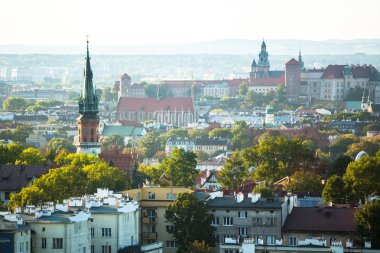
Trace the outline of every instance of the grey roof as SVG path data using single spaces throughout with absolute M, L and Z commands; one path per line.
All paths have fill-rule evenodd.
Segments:
M 220 139 L 208 138 L 199 138 L 195 140 L 196 145 L 210 145 L 223 146 L 227 145 L 228 141 L 227 139 L 219 138 Z
M 260 199 L 256 202 L 252 204 L 251 198 L 245 198 L 242 202 L 238 203 L 234 197 L 230 196 L 226 197 L 216 197 L 213 199 L 211 199 L 206 202 L 206 206 L 209 208 L 246 208 L 244 209 L 250 208 L 255 209 L 259 208 L 278 209 L 282 207 L 283 202 L 275 199 L 273 201 Z
M 114 213 L 118 213 L 117 208 L 113 206 L 104 206 L 104 205 L 100 207 L 92 207 L 90 208 L 90 212 L 93 214 L 101 214 Z
M 72 222 L 68 219 L 73 215 L 73 212 L 67 212 L 67 213 L 59 211 L 55 211 L 55 212 L 50 215 L 52 216 L 42 216 L 38 218 L 36 218 L 34 214 L 30 215 L 26 214 L 20 214 L 21 218 L 23 218 L 26 223 L 30 222 L 33 223 L 37 223 L 35 222 L 42 223 L 40 222 L 47 223 L 70 223 Z
M 20 191 L 24 187 L 28 186 L 33 179 L 38 178 L 44 174 L 48 173 L 50 166 L 45 164 L 40 165 L 0 165 L 0 191 Z

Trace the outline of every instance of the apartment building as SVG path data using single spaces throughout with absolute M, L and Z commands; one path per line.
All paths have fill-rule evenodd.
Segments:
M 31 237 L 31 229 L 29 226 L 25 226 L 23 220 L 11 214 L 0 214 L 0 249 L 2 253 L 17 253 L 21 252 L 26 253 L 30 253 Z
M 142 212 L 141 221 L 140 237 L 143 245 L 162 241 L 164 249 L 163 250 L 164 253 L 173 253 L 177 251 L 176 243 L 174 237 L 167 232 L 169 227 L 172 226 L 164 217 L 167 206 L 175 201 L 177 197 L 180 193 L 188 193 L 193 191 L 183 187 L 162 187 L 155 185 L 149 185 L 141 188 L 128 190 L 123 192 L 123 195 L 127 197 L 132 198 L 138 202 Z

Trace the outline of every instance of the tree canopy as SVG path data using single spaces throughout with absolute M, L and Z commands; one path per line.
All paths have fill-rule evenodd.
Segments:
M 207 209 L 203 202 L 197 200 L 194 194 L 190 193 L 181 193 L 173 204 L 169 205 L 165 213 L 165 217 L 167 221 L 173 224 L 173 228 L 169 231 L 174 237 L 178 246 L 178 252 L 188 252 L 189 247 L 196 241 L 205 241 L 205 244 L 209 246 L 214 246 L 214 234 L 215 228 L 211 224 L 213 218 L 213 214 L 209 214 Z
M 240 158 L 239 151 L 235 150 L 233 154 L 232 153 L 231 158 L 226 158 L 225 164 L 224 164 L 222 168 L 218 174 L 218 181 L 225 189 L 236 190 L 239 188 L 246 178 L 247 176 L 247 170 L 243 163 L 242 159 Z
M 354 217 L 358 227 L 358 229 L 362 237 L 370 238 L 372 242 L 372 247 L 379 248 L 380 246 L 380 203 L 375 200 L 369 203 L 365 204 L 361 210 L 359 208 L 355 213 Z

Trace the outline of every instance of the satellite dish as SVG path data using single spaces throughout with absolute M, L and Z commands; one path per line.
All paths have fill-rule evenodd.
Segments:
M 355 161 L 357 161 L 364 156 L 368 156 L 368 154 L 364 151 L 360 151 L 355 158 Z

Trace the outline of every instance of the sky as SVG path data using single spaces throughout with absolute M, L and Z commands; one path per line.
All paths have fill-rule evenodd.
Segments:
M 0 44 L 61 45 L 81 45 L 89 34 L 90 42 L 96 45 L 140 45 L 160 43 L 186 43 L 224 39 L 247 39 L 251 40 L 264 39 L 292 39 L 319 40 L 340 39 L 344 40 L 359 39 L 380 39 L 380 0 L 263 0 L 259 1 L 253 0 L 58 0 L 1 0 L 0 31 Z

